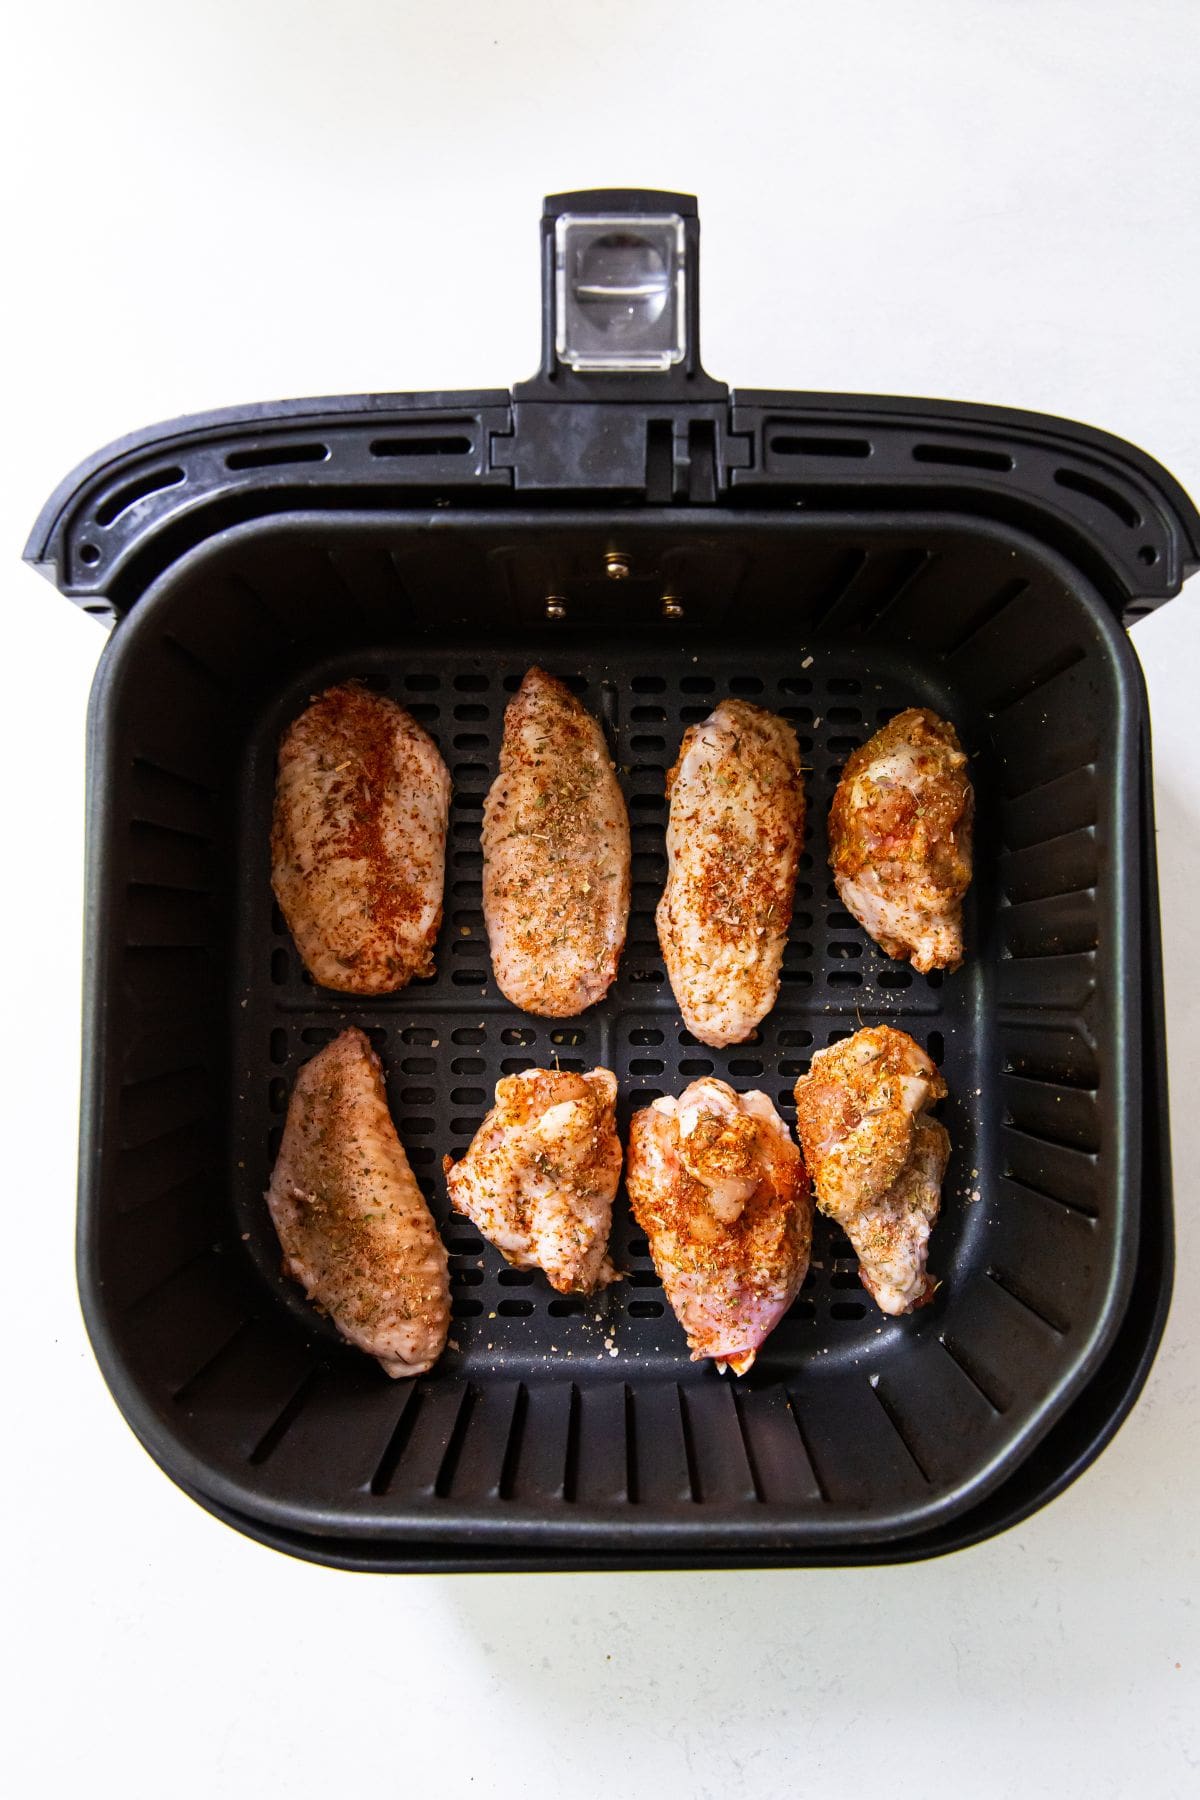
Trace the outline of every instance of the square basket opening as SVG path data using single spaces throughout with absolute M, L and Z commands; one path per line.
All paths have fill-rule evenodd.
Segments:
M 613 514 L 286 517 L 229 531 L 164 574 L 113 636 L 93 705 L 94 876 L 89 975 L 105 1031 L 89 1052 L 91 1139 L 84 1147 L 80 1273 L 92 1339 L 127 1415 L 160 1462 L 226 1507 L 294 1530 L 378 1539 L 639 1544 L 868 1541 L 915 1532 L 970 1504 L 1017 1464 L 1087 1379 L 1119 1322 L 1137 1226 L 1137 931 L 1137 752 L 1128 645 L 1100 601 L 1073 570 L 1013 530 L 943 517 Z M 449 1218 L 439 1158 L 465 1150 L 501 1076 L 531 1063 L 613 1067 L 621 1082 L 621 1115 L 707 1071 L 767 1092 L 790 1120 L 792 1084 L 817 1047 L 881 1019 L 900 1023 L 931 1051 L 951 1086 L 941 1111 L 955 1144 L 930 1262 L 942 1283 L 932 1306 L 903 1321 L 883 1318 L 859 1285 L 848 1243 L 820 1219 L 807 1284 L 747 1378 L 736 1382 L 691 1362 L 622 1194 L 612 1244 L 627 1278 L 594 1302 L 557 1297 L 538 1273 L 510 1270 L 465 1221 Z M 311 693 L 350 675 L 392 692 L 437 739 L 455 780 L 438 974 L 387 998 L 361 1001 L 312 986 L 270 898 L 268 832 L 277 738 Z M 399 1385 L 343 1344 L 285 1280 L 262 1198 L 297 1067 L 347 1022 L 363 1025 L 382 1055 L 395 1122 L 451 1252 L 453 1346 L 430 1377 Z M 505 1003 L 491 977 L 481 913 L 479 827 L 507 699 L 533 661 L 568 679 L 606 726 L 631 809 L 634 899 L 622 972 L 606 1002 L 574 1021 L 535 1020 Z M 750 1044 L 713 1051 L 682 1030 L 654 939 L 653 910 L 665 871 L 663 781 L 684 729 L 730 691 L 793 719 L 808 769 L 809 829 L 779 1001 Z M 826 866 L 825 815 L 842 762 L 886 717 L 915 702 L 952 718 L 973 758 L 979 822 L 965 966 L 957 975 L 924 977 L 880 954 L 840 906 Z

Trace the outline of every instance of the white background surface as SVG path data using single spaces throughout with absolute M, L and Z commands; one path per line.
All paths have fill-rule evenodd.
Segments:
M 1169 1333 L 1144 1398 L 1114 1446 L 1069 1494 L 1006 1538 L 939 1563 L 894 1571 L 588 1578 L 360 1579 L 296 1564 L 240 1539 L 177 1493 L 137 1447 L 103 1388 L 78 1320 L 72 1265 L 85 701 L 103 633 L 16 560 L 38 505 L 73 462 L 127 428 L 196 409 L 282 395 L 502 384 L 531 372 L 538 347 L 536 218 L 544 191 L 621 182 L 695 190 L 703 205 L 705 363 L 736 383 L 984 398 L 1095 421 L 1146 446 L 1200 494 L 1200 11 L 1191 0 L 932 0 L 679 6 L 643 0 L 420 5 L 305 0 L 45 0 L 7 13 L 2 517 L 5 1029 L 3 1033 L 5 1558 L 9 1791 L 23 1795 L 697 1795 L 723 1799 L 871 1789 L 897 1796 L 1196 1794 L 1200 1789 L 1198 1466 L 1197 958 L 1199 584 L 1135 633 L 1150 685 L 1155 733 L 1177 1178 L 1179 1268 Z

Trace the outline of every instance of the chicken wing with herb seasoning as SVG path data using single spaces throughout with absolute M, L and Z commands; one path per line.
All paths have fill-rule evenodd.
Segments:
M 416 1376 L 432 1367 L 445 1345 L 450 1315 L 447 1257 L 433 1219 L 413 1175 L 389 1114 L 380 1062 L 362 1031 L 349 1027 L 301 1068 L 291 1096 L 282 1142 L 266 1198 L 284 1254 L 284 1272 L 303 1286 L 310 1301 L 329 1316 L 344 1339 L 377 1359 L 389 1376 Z
M 499 773 L 485 800 L 482 834 L 484 913 L 497 985 L 506 998 L 528 1012 L 551 1017 L 573 1017 L 602 998 L 614 980 L 625 938 L 630 898 L 630 835 L 627 811 L 600 726 L 562 682 L 533 667 L 506 710 Z
M 972 873 L 973 789 L 966 770 L 967 760 L 953 727 L 927 708 L 913 708 L 900 713 L 848 758 L 829 815 L 830 860 L 841 901 L 888 956 L 910 960 L 918 972 L 958 968 L 963 956 L 962 901 Z
M 606 1254 L 613 1202 L 623 1162 L 615 1125 L 616 1078 L 608 1069 L 598 1068 L 586 1074 L 532 1069 L 499 1080 L 494 1104 L 460 1163 L 443 1159 L 452 1208 L 470 1219 L 515 1267 L 540 1267 L 558 1292 L 590 1291 L 616 1278 Z
M 664 1291 L 686 1333 L 693 1360 L 716 1358 L 718 1370 L 744 1374 L 797 1294 L 807 1272 L 811 1245 L 812 1203 L 804 1161 L 770 1098 L 758 1091 L 740 1095 L 720 1079 L 706 1077 L 692 1083 L 678 1098 L 661 1097 L 633 1116 L 629 1141 L 627 1185 L 635 1218 L 646 1236 Z
M 668 880 L 657 910 L 658 935 L 669 978 L 687 1028 L 703 1043 L 719 1047 L 746 1041 L 775 1002 L 791 915 L 804 826 L 804 795 L 798 743 L 792 727 L 780 717 L 744 701 L 728 699 L 685 733 L 677 760 L 667 779 L 670 810 L 667 832 Z
M 286 732 L 280 746 L 271 843 L 273 889 L 303 960 L 315 982 L 333 989 L 361 994 L 388 994 L 433 971 L 433 950 L 442 917 L 446 835 L 451 783 L 434 741 L 408 713 L 389 698 L 352 682 L 335 686 L 314 699 Z
M 861 1030 L 813 1055 L 810 1072 L 796 1081 L 797 1131 L 815 1185 L 818 1207 L 844 1229 L 859 1258 L 861 1280 L 885 1314 L 904 1314 L 929 1302 L 938 1284 L 926 1272 L 929 1238 L 939 1210 L 941 1185 L 951 1150 L 946 1129 L 926 1110 L 947 1093 L 945 1081 L 924 1051 L 906 1033 L 885 1025 Z

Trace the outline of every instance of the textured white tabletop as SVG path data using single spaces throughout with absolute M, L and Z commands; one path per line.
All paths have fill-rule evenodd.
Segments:
M 1143 1399 L 1111 1448 L 1068 1494 L 1003 1539 L 937 1563 L 885 1572 L 364 1580 L 297 1564 L 243 1541 L 180 1495 L 139 1450 L 105 1391 L 78 1321 L 72 1264 L 85 700 L 103 633 L 16 560 L 38 504 L 77 459 L 128 428 L 201 408 L 284 395 L 502 385 L 531 371 L 538 347 L 536 221 L 543 192 L 619 182 L 687 189 L 702 199 L 705 362 L 736 384 L 973 397 L 1090 420 L 1144 445 L 1200 495 L 1200 10 L 1189 0 L 857 0 L 681 6 L 657 0 L 458 0 L 448 7 L 376 0 L 204 0 L 180 9 L 140 0 L 45 0 L 9 13 L 7 41 L 3 479 L 4 733 L 4 1303 L 6 1755 L 13 1794 L 149 1795 L 756 1796 L 869 1789 L 898 1797 L 1200 1793 L 1200 1392 L 1196 893 L 1200 887 L 1200 582 L 1135 632 L 1153 703 L 1180 1257 L 1168 1334 Z

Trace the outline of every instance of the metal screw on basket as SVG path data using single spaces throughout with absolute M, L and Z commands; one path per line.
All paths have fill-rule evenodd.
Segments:
M 565 618 L 567 613 L 567 606 L 565 600 L 560 596 L 548 596 L 545 601 L 545 615 L 548 620 L 561 620 Z
M 609 578 L 615 580 L 623 580 L 628 578 L 630 573 L 630 564 L 628 558 L 620 552 L 611 551 L 606 554 L 605 560 L 606 572 Z
M 667 620 L 677 620 L 683 618 L 685 609 L 681 600 L 676 596 L 668 594 L 663 596 L 661 606 L 663 618 Z

